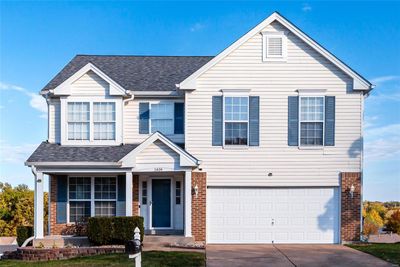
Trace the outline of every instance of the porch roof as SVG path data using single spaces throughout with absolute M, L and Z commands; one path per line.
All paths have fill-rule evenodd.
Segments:
M 32 163 L 39 162 L 117 162 L 126 155 L 138 146 L 140 144 L 125 144 L 117 146 L 64 146 L 57 144 L 45 142 L 42 142 L 39 146 L 28 159 L 27 162 L 26 160 L 27 165 L 35 165 Z

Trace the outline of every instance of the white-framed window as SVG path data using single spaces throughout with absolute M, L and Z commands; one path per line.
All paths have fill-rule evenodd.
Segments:
M 85 218 L 93 216 L 116 216 L 117 186 L 117 177 L 80 177 L 69 177 L 68 184 L 69 223 L 79 222 Z
M 249 113 L 249 96 L 224 96 L 224 145 L 236 145 L 247 146 L 248 144 Z
M 300 96 L 299 111 L 300 111 L 299 122 L 299 130 L 300 146 L 323 146 L 324 138 L 324 96 Z
M 68 133 L 68 140 L 89 140 L 90 136 L 90 102 L 69 102 L 67 107 L 68 111 L 67 115 Z
M 151 103 L 150 106 L 150 132 L 153 133 L 158 131 L 166 135 L 174 134 L 174 103 L 172 102 L 162 102 L 158 103 Z
M 175 184 L 175 203 L 176 205 L 180 205 L 181 203 L 181 181 L 176 181 Z
M 285 33 L 286 32 L 263 32 L 263 47 L 262 45 L 263 51 L 262 50 L 263 57 L 263 61 L 285 61 L 287 56 L 287 37 Z
M 93 102 L 93 112 L 94 136 L 94 140 L 115 140 L 116 128 L 116 107 L 114 102 Z
M 117 118 L 116 109 L 116 102 L 106 101 L 86 101 L 82 102 L 74 101 L 67 101 L 67 112 L 66 116 L 67 122 L 67 141 L 116 141 L 116 122 Z
M 143 205 L 147 205 L 147 181 L 143 181 L 142 184 L 142 202 L 141 204 Z

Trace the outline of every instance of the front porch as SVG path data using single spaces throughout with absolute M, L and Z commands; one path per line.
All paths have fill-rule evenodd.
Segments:
M 107 161 L 103 159 L 108 155 L 101 155 L 97 147 L 65 147 L 55 144 L 52 152 L 52 157 L 62 157 L 66 154 L 77 154 L 77 161 L 55 161 L 47 160 L 43 162 L 33 161 L 36 151 L 27 162 L 35 177 L 35 189 L 34 236 L 36 240 L 44 238 L 44 223 L 48 223 L 49 235 L 69 235 L 74 234 L 74 230 L 85 218 L 97 216 L 143 216 L 144 222 L 145 234 L 154 235 L 179 235 L 189 238 L 193 236 L 193 229 L 196 234 L 195 239 L 205 241 L 205 236 L 205 201 L 205 173 L 195 171 L 200 162 L 184 150 L 159 133 L 155 133 L 139 145 L 132 145 L 128 148 L 121 146 L 115 147 L 119 159 Z M 49 175 L 49 222 L 43 222 L 43 208 L 44 175 Z M 96 158 L 89 161 L 82 161 L 83 157 L 78 157 L 81 149 L 86 154 L 99 154 L 103 161 L 100 163 Z M 194 230 L 192 222 L 193 218 L 197 222 Z M 193 208 L 202 210 L 194 213 Z M 60 150 L 58 155 L 53 150 Z M 204 229 L 197 229 L 199 225 Z

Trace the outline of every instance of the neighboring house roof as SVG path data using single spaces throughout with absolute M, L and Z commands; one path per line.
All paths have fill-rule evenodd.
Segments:
M 41 90 L 44 91 L 54 89 L 65 81 L 75 73 L 89 63 L 94 65 L 126 90 L 139 91 L 171 91 L 176 90 L 176 85 L 205 64 L 213 58 L 212 56 L 131 56 L 85 55 L 77 55 Z
M 26 163 L 45 162 L 117 162 L 126 155 L 138 146 L 140 144 L 128 144 L 116 146 L 63 146 L 58 144 L 54 144 L 46 142 L 42 142 L 39 146 L 28 159 Z
M 179 87 L 181 89 L 187 89 L 192 90 L 196 89 L 196 79 L 205 72 L 219 62 L 237 48 L 264 29 L 268 25 L 275 21 L 277 21 L 310 46 L 353 79 L 353 90 L 363 90 L 368 91 L 372 89 L 373 85 L 365 78 L 360 75 L 318 43 L 277 12 L 275 12 L 252 29 L 220 53 L 207 63 L 184 80 L 180 82 Z

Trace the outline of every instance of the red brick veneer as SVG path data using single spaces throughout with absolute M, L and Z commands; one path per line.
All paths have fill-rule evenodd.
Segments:
M 361 173 L 357 172 L 342 172 L 341 175 L 341 241 L 360 241 L 361 219 Z M 351 198 L 350 189 L 352 185 L 355 187 L 355 190 Z
M 50 234 L 53 235 L 60 235 L 64 233 L 68 229 L 67 224 L 57 224 L 56 219 L 56 210 L 57 200 L 57 176 L 53 175 L 49 175 L 50 183 Z
M 198 197 L 193 192 L 192 197 L 192 235 L 196 241 L 205 241 L 206 237 L 206 193 L 207 189 L 206 184 L 207 172 L 192 172 L 192 189 L 197 185 L 198 189 Z

